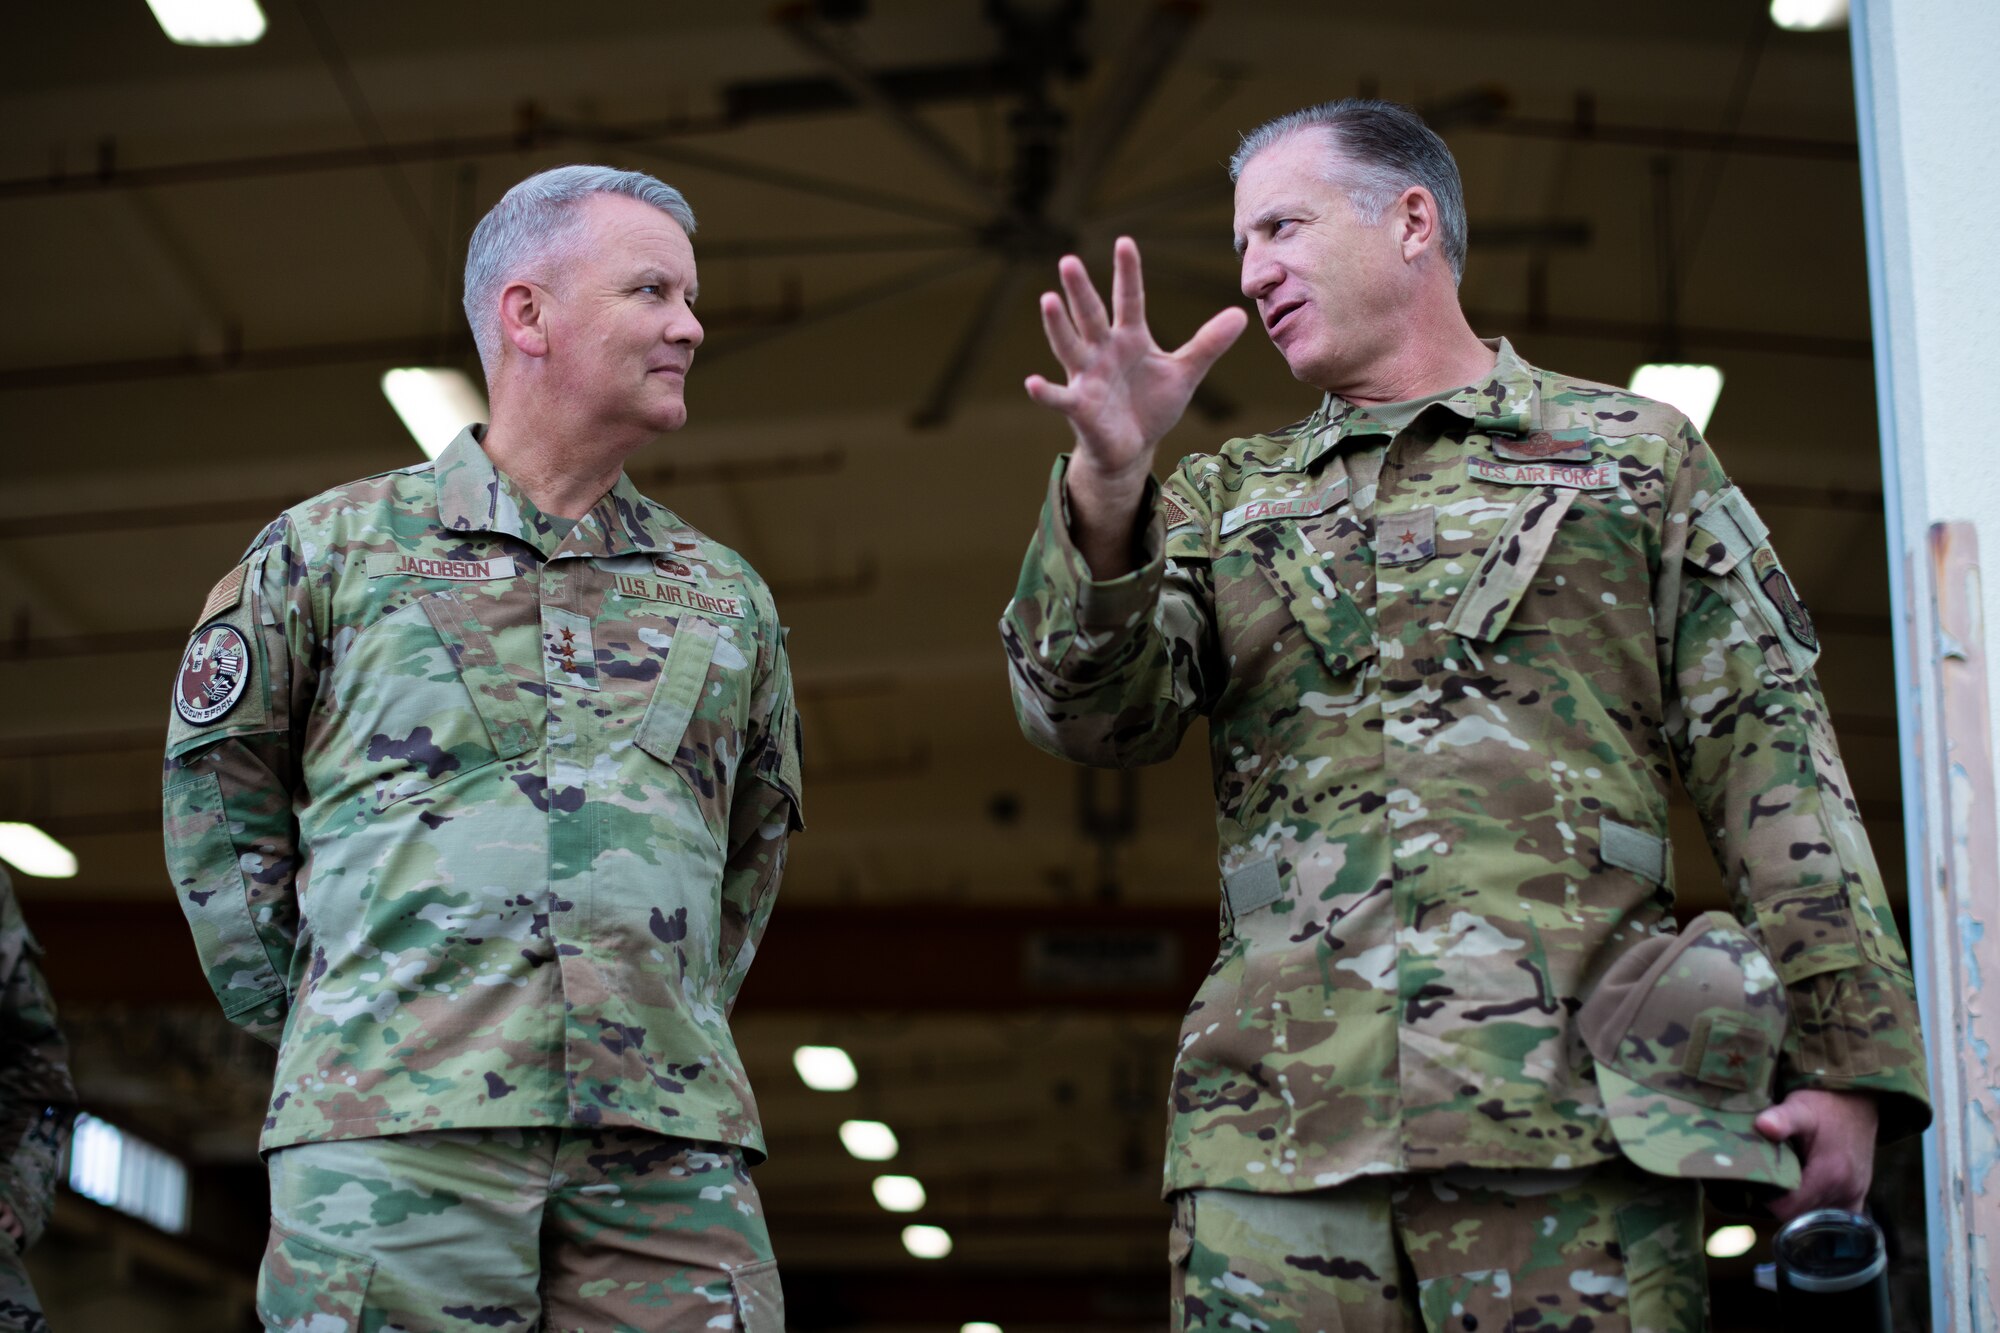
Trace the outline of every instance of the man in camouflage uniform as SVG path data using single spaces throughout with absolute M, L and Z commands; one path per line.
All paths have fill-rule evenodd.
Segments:
M 742 558 L 636 491 L 621 466 L 634 449 L 685 422 L 684 379 L 699 341 L 692 215 L 679 192 L 640 174 L 571 166 L 522 181 L 483 219 L 470 244 L 464 298 L 488 376 L 493 423 L 465 430 L 436 460 L 338 487 L 279 516 L 208 597 L 176 683 L 163 791 L 168 864 L 210 982 L 229 1017 L 279 1048 L 262 1148 L 268 1153 L 274 1223 L 258 1290 L 265 1325 L 286 1332 L 782 1328 L 781 1298 L 760 1202 L 745 1168 L 764 1155 L 757 1110 L 726 1021 L 774 904 L 789 834 L 799 826 L 799 742 L 788 661 L 770 590 Z
M 0 1233 L 0 1333 L 46 1333 L 48 1325 L 20 1257 L 45 1231 L 55 1198 L 76 1105 L 76 1093 L 69 1074 L 67 1044 L 57 1024 L 53 999 L 36 962 L 42 951 L 25 923 L 4 868 L 0 868 L 0 995 L 0 1153 Z
M 1862 1201 L 1875 1138 L 1917 1131 L 1929 1116 L 1911 978 L 1811 670 L 1818 643 L 1758 518 L 1685 416 L 1666 405 L 1529 366 L 1504 342 L 1479 341 L 1457 305 L 1466 231 L 1458 173 L 1444 144 L 1405 108 L 1360 100 L 1301 111 L 1252 132 L 1232 165 L 1243 288 L 1294 375 L 1325 393 L 1306 421 L 1187 458 L 1156 484 L 1152 451 L 1246 320 L 1221 312 L 1176 353 L 1162 352 L 1146 328 L 1137 248 L 1118 242 L 1109 312 L 1072 256 L 1041 312 L 1067 384 L 1030 377 L 1029 395 L 1068 417 L 1077 447 L 1057 468 L 1003 627 L 1018 718 L 1035 744 L 1078 762 L 1122 767 L 1166 759 L 1196 717 L 1207 717 L 1220 838 L 1222 950 L 1186 1017 L 1174 1072 L 1165 1188 L 1175 1205 L 1176 1317 L 1183 1327 L 1254 1329 L 1701 1328 L 1704 1318 L 1698 1176 L 1768 1186 L 1777 1214 Z M 1742 918 L 1781 984 L 1791 1020 L 1772 1060 L 1780 1103 L 1754 1084 L 1748 1024 L 1767 996 L 1746 980 L 1709 1048 L 1687 1051 L 1710 1101 L 1658 1102 L 1611 1117 L 1576 1015 L 1621 956 L 1674 927 L 1667 792 L 1676 765 L 1701 814 Z

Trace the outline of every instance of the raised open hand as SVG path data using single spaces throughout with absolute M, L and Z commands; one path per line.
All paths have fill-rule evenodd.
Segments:
M 1211 317 L 1181 348 L 1169 353 L 1156 343 L 1146 323 L 1140 261 L 1136 242 L 1123 236 L 1115 242 L 1111 306 L 1109 312 L 1077 257 L 1064 256 L 1057 265 L 1063 293 L 1045 292 L 1040 299 L 1042 321 L 1052 349 L 1066 374 L 1066 383 L 1058 386 L 1039 374 L 1027 377 L 1026 390 L 1034 401 L 1066 415 L 1077 442 L 1068 477 L 1076 535 L 1099 578 L 1123 570 L 1101 568 L 1095 549 L 1111 555 L 1122 545 L 1129 548 L 1133 520 L 1158 441 L 1179 421 L 1201 379 L 1248 325 L 1244 310 L 1232 306 Z

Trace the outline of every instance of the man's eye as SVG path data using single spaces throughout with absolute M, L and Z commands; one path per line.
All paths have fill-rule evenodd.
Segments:
M 662 284 L 647 284 L 638 288 L 637 291 L 644 293 L 659 294 L 664 290 Z

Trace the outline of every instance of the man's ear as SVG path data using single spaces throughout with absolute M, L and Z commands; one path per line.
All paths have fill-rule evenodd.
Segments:
M 1392 205 L 1391 212 L 1396 221 L 1398 242 L 1405 263 L 1413 263 L 1427 250 L 1434 249 L 1442 242 L 1437 205 L 1434 196 L 1422 186 L 1410 186 Z
M 504 338 L 524 355 L 535 358 L 545 357 L 550 349 L 547 327 L 547 292 L 523 280 L 507 283 L 499 297 L 501 328 Z

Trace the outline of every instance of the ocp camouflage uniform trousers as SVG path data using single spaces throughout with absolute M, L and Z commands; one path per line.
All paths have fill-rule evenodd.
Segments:
M 559 1333 L 782 1333 L 783 1299 L 760 1200 L 740 1150 L 630 1130 L 499 1129 L 433 1132 L 296 1145 L 271 1155 L 272 1229 L 258 1285 L 258 1311 L 268 1333 L 492 1333 L 495 1329 Z
M 1626 1163 L 1568 1172 L 1458 1172 L 1363 1179 L 1329 1191 L 1280 1195 L 1203 1188 L 1175 1193 L 1172 1243 L 1174 1328 L 1237 1333 L 1536 1333 L 1696 1333 L 1706 1327 L 1706 1288 L 1701 1245 L 1701 1195 L 1697 1183 L 1648 1175 Z

